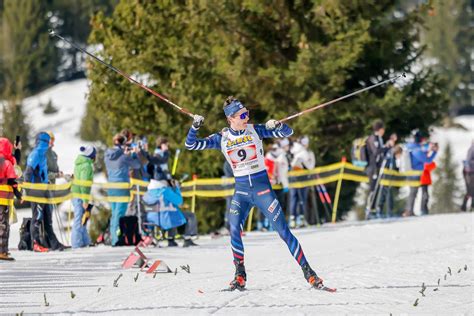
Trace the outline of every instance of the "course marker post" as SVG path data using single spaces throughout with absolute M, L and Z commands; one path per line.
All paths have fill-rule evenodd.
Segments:
M 342 183 L 344 171 L 344 169 L 347 159 L 346 161 L 346 157 L 342 157 L 341 162 L 342 163 L 338 179 L 335 196 L 332 214 L 332 223 L 335 223 L 336 221 L 338 204 L 339 200 Z

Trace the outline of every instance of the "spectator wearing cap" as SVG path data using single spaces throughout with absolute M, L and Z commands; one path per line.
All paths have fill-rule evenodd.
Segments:
M 137 155 L 139 149 L 126 146 L 127 138 L 121 134 L 116 134 L 113 138 L 113 142 L 114 146 L 106 150 L 104 160 L 107 171 L 108 182 L 115 183 L 127 183 L 131 180 L 129 175 L 131 170 L 140 168 L 140 162 Z M 116 245 L 118 241 L 119 223 L 121 217 L 125 216 L 129 202 L 110 202 L 111 209 L 112 213 L 110 223 L 110 230 L 112 246 Z M 129 196 L 129 189 L 109 189 L 108 192 L 109 197 L 125 197 Z
M 32 219 L 30 228 L 30 232 L 33 243 L 33 251 L 40 252 L 47 252 L 49 249 L 63 251 L 64 247 L 58 240 L 54 232 L 52 224 L 52 208 L 50 204 L 42 204 L 31 202 L 32 212 Z M 45 132 L 40 132 L 36 137 L 35 146 L 27 159 L 26 169 L 24 173 L 24 178 L 25 182 L 34 183 L 39 183 L 48 184 L 48 171 L 47 158 L 46 154 L 50 145 L 50 135 Z M 44 228 L 40 237 L 40 227 L 43 226 Z
M 46 153 L 48 170 L 48 179 L 49 183 L 55 184 L 56 180 L 56 178 L 59 178 L 63 176 L 63 172 L 59 170 L 58 159 L 58 155 L 53 149 L 55 141 L 55 137 L 53 133 L 51 131 L 45 132 L 50 136 L 50 140 L 49 147 Z
M 410 155 L 411 168 L 416 171 L 421 171 L 422 173 L 420 180 L 420 186 L 411 186 L 409 195 L 405 206 L 405 210 L 401 216 L 414 216 L 414 206 L 419 187 L 421 187 L 422 191 L 422 199 L 421 212 L 424 216 L 429 213 L 428 207 L 429 197 L 428 187 L 431 183 L 431 179 L 430 172 L 437 167 L 433 161 L 436 156 L 438 149 L 437 143 L 433 143 L 427 142 L 427 138 L 419 131 L 417 129 L 414 133 L 413 142 L 408 143 L 406 147 Z
M 72 191 L 73 197 L 72 202 L 74 210 L 74 219 L 72 228 L 71 247 L 75 248 L 88 247 L 91 243 L 90 236 L 89 236 L 86 225 L 86 220 L 90 214 L 86 213 L 90 199 L 91 184 L 93 180 L 94 173 L 93 164 L 96 158 L 97 149 L 92 145 L 80 146 L 80 152 L 75 161 L 74 172 L 74 183 L 72 187 Z
M 293 157 L 290 165 L 292 170 L 309 170 L 315 168 L 315 155 L 309 148 L 309 138 L 305 135 L 298 142 L 294 142 L 291 150 Z M 306 214 L 308 191 L 308 186 L 303 188 L 296 188 L 290 189 L 290 227 L 300 227 L 304 225 L 304 214 Z

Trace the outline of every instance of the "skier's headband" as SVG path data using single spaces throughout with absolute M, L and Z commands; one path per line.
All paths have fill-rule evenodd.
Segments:
M 233 115 L 239 111 L 240 110 L 244 108 L 244 106 L 241 102 L 237 100 L 234 100 L 224 108 L 224 112 L 227 118 Z

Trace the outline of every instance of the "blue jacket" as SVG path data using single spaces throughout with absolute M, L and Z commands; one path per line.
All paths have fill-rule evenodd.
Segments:
M 431 156 L 428 156 L 428 149 L 427 145 L 421 145 L 423 144 L 412 142 L 414 143 L 408 143 L 406 146 L 407 150 L 410 152 L 410 156 L 411 164 L 413 170 L 422 171 L 424 170 L 424 167 L 425 163 L 429 163 L 433 161 L 436 156 L 436 152 L 432 152 Z
M 126 155 L 123 150 L 120 146 L 116 146 L 106 150 L 104 160 L 107 171 L 108 182 L 130 182 L 130 177 L 129 175 L 130 169 L 137 169 L 141 167 L 139 160 L 135 154 L 130 155 Z M 108 189 L 108 196 L 129 196 L 129 190 L 125 189 Z
M 120 146 L 116 146 L 106 150 L 104 160 L 107 171 L 108 181 L 111 182 L 129 182 L 130 178 L 129 173 L 130 169 L 139 169 L 141 166 L 139 160 L 135 154 L 130 155 L 126 155 L 123 150 Z
M 36 183 L 48 183 L 48 170 L 46 153 L 49 147 L 50 137 L 46 132 L 40 132 L 36 137 L 36 144 L 34 148 L 30 154 L 27 159 L 26 168 L 24 175 L 25 182 Z
M 184 202 L 179 188 L 173 188 L 167 185 L 165 180 L 160 181 L 152 180 L 143 198 L 144 204 L 151 205 L 159 204 L 159 212 L 147 212 L 147 221 L 159 225 L 162 229 L 166 230 L 186 224 L 186 219 L 178 206 Z
M 183 203 L 183 199 L 179 188 L 174 188 L 167 186 L 161 188 L 148 190 L 144 196 L 143 199 L 144 202 L 149 205 L 153 205 L 160 202 L 160 198 L 163 197 L 163 202 L 164 206 L 160 205 L 161 210 L 163 206 L 172 207 L 180 211 L 179 206 Z

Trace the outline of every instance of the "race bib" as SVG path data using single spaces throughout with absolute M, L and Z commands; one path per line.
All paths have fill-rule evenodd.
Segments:
M 257 159 L 257 151 L 256 146 L 255 144 L 251 144 L 246 146 L 229 150 L 227 151 L 227 155 L 228 155 L 233 165 L 236 165 L 243 162 L 251 161 Z

